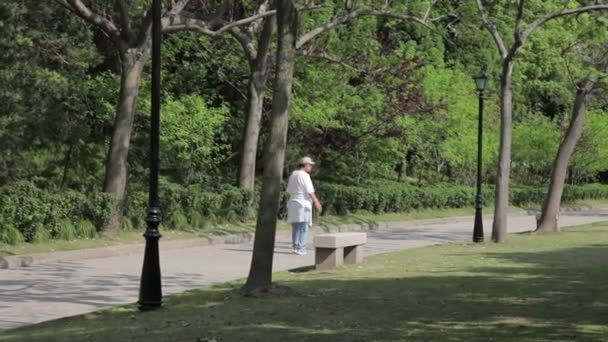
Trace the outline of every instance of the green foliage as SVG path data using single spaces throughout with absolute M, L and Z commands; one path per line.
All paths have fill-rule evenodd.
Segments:
M 562 198 L 562 203 L 571 203 L 580 200 L 591 200 L 604 199 L 608 198 L 608 186 L 597 184 L 586 184 L 584 185 L 566 185 Z M 513 189 L 510 194 L 510 200 L 514 205 L 523 206 L 533 204 L 542 204 L 546 198 L 547 192 L 546 188 L 524 187 Z
M 465 186 L 447 185 L 420 187 L 390 182 L 384 182 L 363 186 L 348 186 L 333 184 L 323 184 L 318 190 L 325 206 L 325 213 L 341 215 L 355 212 L 359 210 L 364 210 L 376 213 L 397 212 L 404 212 L 417 209 L 444 208 L 459 208 L 473 206 L 475 197 L 474 188 Z M 483 196 L 487 202 L 489 197 Z M 491 194 L 487 190 L 487 195 Z
M 548 179 L 554 159 L 557 153 L 560 141 L 560 128 L 555 121 L 550 120 L 548 117 L 536 114 L 523 115 L 515 126 L 513 131 L 512 162 L 512 168 L 515 179 L 527 179 L 526 184 L 544 184 Z
M 17 229 L 12 225 L 8 224 L 0 228 L 0 233 L 1 241 L 6 244 L 15 245 L 24 241 L 24 238 L 20 231 Z
M 136 229 L 132 221 L 129 217 L 123 217 L 123 218 L 121 225 L 121 229 L 124 231 L 128 231 Z
M 214 139 L 227 118 L 228 112 L 228 107 L 209 108 L 201 96 L 188 95 L 177 99 L 167 98 L 163 107 L 161 141 L 163 161 L 166 165 L 171 165 L 175 174 L 179 175 L 179 181 L 186 185 L 194 182 L 199 183 L 205 181 L 205 176 L 215 170 L 220 162 L 225 158 L 228 146 L 216 143 Z
M 96 237 L 97 233 L 95 225 L 90 221 L 88 220 L 80 220 L 75 226 L 75 232 L 77 237 L 80 238 L 92 238 Z
M 235 222 L 242 222 L 251 218 L 250 214 L 256 210 L 258 194 L 253 192 L 241 190 L 234 187 L 227 186 L 217 189 L 213 192 L 198 185 L 193 185 L 186 188 L 174 183 L 162 182 L 160 196 L 163 218 L 163 225 L 171 229 L 184 229 L 193 227 L 204 228 L 213 223 L 218 223 L 222 221 Z M 147 204 L 147 196 L 145 192 L 132 191 L 127 198 L 125 217 L 131 221 L 136 229 L 143 226 Z
M 462 208 L 474 206 L 475 192 L 474 187 L 445 184 L 432 186 L 418 187 L 401 183 L 387 182 L 378 182 L 365 186 L 349 186 L 333 184 L 321 184 L 318 188 L 319 195 L 323 201 L 325 214 L 343 215 L 363 210 L 376 213 L 405 212 L 418 209 L 445 208 Z M 608 185 L 590 184 L 581 186 L 566 186 L 563 197 L 563 202 L 573 202 L 578 200 L 601 199 L 608 199 Z M 520 187 L 512 189 L 510 196 L 510 200 L 513 205 L 522 206 L 533 204 L 542 204 L 546 196 L 546 189 L 537 187 Z M 490 188 L 483 188 L 482 195 L 485 205 L 492 203 L 494 198 L 494 191 Z
M 573 175 L 573 179 L 577 181 L 593 179 L 598 172 L 608 169 L 608 135 L 605 133 L 608 132 L 608 113 L 596 110 L 590 110 L 587 114 L 583 135 L 577 146 L 575 153 L 572 159 L 571 167 Z
M 44 240 L 50 237 L 72 238 L 76 237 L 74 223 L 83 220 L 99 223 L 106 223 L 112 212 L 111 211 L 114 206 L 112 198 L 106 194 L 93 193 L 88 196 L 81 193 L 67 190 L 59 191 L 42 190 L 30 182 L 20 181 L 10 185 L 0 187 L 0 221 L 10 224 L 20 231 L 26 242 Z
M 432 30 L 418 23 L 368 15 L 328 30 L 305 45 L 300 51 L 329 58 L 298 57 L 292 97 L 285 175 L 304 154 L 319 160 L 319 170 L 315 177 L 324 204 L 330 212 L 345 213 L 363 209 L 379 213 L 417 209 L 471 206 L 476 168 L 478 98 L 471 77 L 484 64 L 491 75 L 485 95 L 484 144 L 484 181 L 490 185 L 495 177 L 498 147 L 500 67 L 493 38 L 484 31 L 475 4 L 470 1 L 439 1 L 430 12 Z M 26 242 L 53 238 L 90 237 L 110 220 L 116 206 L 110 194 L 100 193 L 119 91 L 120 62 L 113 44 L 56 3 L 27 0 L 0 3 L 0 49 L 0 164 L 0 222 L 15 228 Z M 255 217 L 259 192 L 245 192 L 233 187 L 238 170 L 250 70 L 237 39 L 212 39 L 193 31 L 168 34 L 163 44 L 163 92 L 161 116 L 161 176 L 160 197 L 165 225 L 171 229 L 198 228 L 226 221 L 245 221 Z M 554 20 L 535 32 L 520 53 L 514 75 L 514 114 L 512 203 L 540 203 L 556 150 L 565 129 L 575 92 L 572 81 L 593 73 L 592 66 L 602 52 L 608 34 L 606 17 L 595 13 Z M 144 229 L 148 197 L 144 187 L 149 177 L 149 65 L 144 70 L 129 149 L 129 174 L 123 229 Z M 584 133 L 570 165 L 569 180 L 573 183 L 592 181 L 608 169 L 608 103 L 599 91 L 588 100 L 589 111 Z M 321 8 L 301 12 L 300 35 L 350 11 L 343 1 L 326 1 Z M 510 45 L 516 10 L 515 2 L 485 1 L 489 14 Z M 424 17 L 430 0 L 387 2 L 384 10 Z M 562 3 L 546 1 L 526 3 L 526 23 L 561 9 Z M 267 145 L 273 79 L 272 64 L 261 121 L 260 149 Z M 564 200 L 605 195 L 600 189 L 565 188 Z M 129 5 L 134 30 L 150 2 L 137 0 Z M 357 10 L 377 10 L 385 2 L 357 0 Z M 108 19 L 116 20 L 114 5 L 100 2 L 95 9 L 106 13 Z M 379 181 L 397 179 L 397 170 L 406 171 L 399 175 L 415 185 Z M 287 194 L 282 194 L 279 217 L 285 217 Z M 246 1 L 241 9 L 253 13 L 256 2 Z M 263 166 L 263 153 L 259 153 L 257 175 Z M 494 196 L 489 188 L 484 196 L 488 204 Z M 448 13 L 458 18 L 454 23 Z
M 148 195 L 146 192 L 133 190 L 128 192 L 126 202 L 124 215 L 126 220 L 129 220 L 130 228 L 137 229 L 143 228 L 145 225 L 145 220 L 146 212 L 148 201 Z
M 183 230 L 191 227 L 189 223 L 188 218 L 184 212 L 180 210 L 176 210 L 171 212 L 170 213 L 166 219 L 165 225 L 170 228 L 174 229 Z
M 57 221 L 54 228 L 52 232 L 52 236 L 57 239 L 64 240 L 74 240 L 77 236 L 76 226 L 68 219 L 62 219 Z
M 202 213 L 195 211 L 196 212 L 192 212 L 189 220 L 192 227 L 195 228 L 199 229 L 203 229 L 207 228 L 208 224 L 209 224 L 208 219 L 204 217 Z
M 33 224 L 33 237 L 31 242 L 39 243 L 40 242 L 44 242 L 49 240 L 53 238 L 52 237 L 51 230 L 46 228 L 41 222 L 37 222 Z

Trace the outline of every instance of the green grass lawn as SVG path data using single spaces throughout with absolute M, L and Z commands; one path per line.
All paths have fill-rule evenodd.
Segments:
M 608 223 L 566 229 L 559 235 L 512 235 L 507 244 L 453 244 L 420 248 L 369 257 L 364 263 L 324 272 L 284 272 L 276 274 L 275 280 L 290 287 L 294 292 L 282 297 L 261 299 L 232 296 L 239 282 L 201 289 L 165 298 L 164 308 L 158 311 L 141 313 L 132 305 L 9 331 L 0 336 L 0 341 L 276 341 L 596 341 L 608 341 Z

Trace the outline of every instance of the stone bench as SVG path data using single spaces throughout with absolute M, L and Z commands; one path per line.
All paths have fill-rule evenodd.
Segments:
M 363 259 L 363 249 L 367 239 L 367 233 L 350 233 L 340 233 L 322 234 L 314 236 L 315 256 L 315 263 L 316 269 L 328 269 L 340 266 L 345 263 L 349 264 L 360 263 Z

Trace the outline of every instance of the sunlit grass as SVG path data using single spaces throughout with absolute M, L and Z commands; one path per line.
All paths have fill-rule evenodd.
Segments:
M 132 305 L 46 323 L 11 331 L 0 337 L 0 341 L 276 341 L 596 341 L 608 341 L 606 321 L 608 310 L 608 224 L 601 223 L 565 229 L 563 233 L 552 235 L 511 235 L 507 244 L 452 244 L 420 248 L 369 257 L 364 263 L 328 271 L 296 273 L 284 272 L 275 275 L 276 281 L 291 288 L 294 292 L 288 296 L 266 299 L 244 298 L 232 295 L 241 281 L 201 289 L 166 298 L 163 310 L 141 313 Z

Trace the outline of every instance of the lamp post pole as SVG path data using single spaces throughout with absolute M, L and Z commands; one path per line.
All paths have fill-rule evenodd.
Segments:
M 487 77 L 485 71 L 482 70 L 474 77 L 478 93 L 479 103 L 478 107 L 479 111 L 478 120 L 478 130 L 477 173 L 476 188 L 475 211 L 475 216 L 473 236 L 473 242 L 484 242 L 483 220 L 482 215 L 483 202 L 481 190 L 482 180 L 482 162 L 483 140 L 483 115 L 484 93 Z
M 147 227 L 144 235 L 146 242 L 141 278 L 138 304 L 140 310 L 150 310 L 160 308 L 162 303 L 161 275 L 159 257 L 159 240 L 161 236 L 158 228 L 162 220 L 158 191 L 159 165 L 160 105 L 160 67 L 161 31 L 161 0 L 153 0 L 152 5 L 152 72 L 150 150 L 149 199 L 146 219 Z

